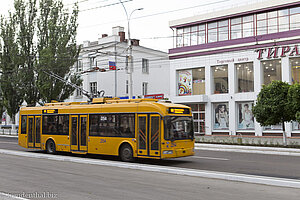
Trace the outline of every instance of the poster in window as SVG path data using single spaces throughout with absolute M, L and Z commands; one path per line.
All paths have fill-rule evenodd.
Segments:
M 252 112 L 253 102 L 246 102 L 244 103 L 239 103 L 238 106 L 239 112 L 239 116 L 238 129 L 241 130 L 254 130 L 254 117 Z
M 214 104 L 214 110 L 215 114 L 214 121 L 214 129 L 217 130 L 228 130 L 229 126 L 229 108 L 228 103 L 220 103 L 218 104 Z
M 183 71 L 179 71 L 178 76 L 179 80 L 178 81 L 178 95 L 181 96 L 192 95 L 192 70 L 181 70 Z

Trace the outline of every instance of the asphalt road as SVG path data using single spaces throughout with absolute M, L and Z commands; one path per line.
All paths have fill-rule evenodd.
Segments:
M 154 165 L 178 167 L 184 168 L 225 172 L 254 175 L 282 178 L 296 179 L 300 180 L 300 157 L 291 156 L 271 155 L 244 153 L 226 152 L 197 150 L 196 155 L 192 157 L 180 158 L 169 160 L 140 159 L 135 162 L 139 163 L 150 164 Z M 23 148 L 17 145 L 17 138 L 0 137 L 0 149 L 4 149 L 22 151 L 32 151 Z M 63 153 L 64 156 L 85 157 L 96 159 L 118 160 L 118 157 L 94 155 L 73 155 L 69 153 Z M 40 153 L 45 153 L 43 152 L 37 151 Z
M 46 193 L 52 194 L 53 199 L 74 200 L 95 200 L 93 199 L 102 200 L 110 199 L 119 200 L 133 200 L 137 199 L 142 200 L 162 200 L 166 199 L 179 200 L 202 200 L 223 200 L 227 199 L 234 200 L 251 200 L 255 199 L 264 200 L 280 200 L 285 199 L 294 200 L 298 200 L 300 195 L 300 190 L 289 188 L 270 186 L 203 178 L 144 171 L 140 170 L 126 169 L 114 167 L 75 163 L 67 161 L 56 161 L 52 160 L 0 154 L 0 200 L 4 193 L 29 195 L 35 193 L 41 194 Z

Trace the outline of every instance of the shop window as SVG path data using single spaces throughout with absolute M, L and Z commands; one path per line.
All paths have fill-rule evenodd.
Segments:
M 252 102 L 245 102 L 241 103 L 238 103 L 238 129 L 241 130 L 254 130 L 254 117 L 252 111 L 252 110 L 254 103 Z
M 201 134 L 201 135 L 205 134 L 205 104 L 186 104 L 186 105 L 191 107 L 192 109 L 193 118 L 194 124 L 194 130 L 195 134 Z
M 266 126 L 264 126 L 264 130 L 267 131 L 277 131 L 275 130 L 281 131 L 282 129 L 282 124 L 280 123 L 281 124 Z
M 253 63 L 251 62 L 252 63 L 247 63 L 235 64 L 236 71 L 237 77 L 237 92 L 253 92 L 254 90 L 254 78 L 253 67 Z
M 300 123 L 296 121 L 292 122 L 293 131 L 300 131 Z
M 181 96 L 194 95 L 198 95 L 205 94 L 205 69 L 203 66 L 202 68 L 190 69 L 186 70 L 182 70 L 178 71 L 178 95 Z
M 262 62 L 264 78 L 264 82 L 262 82 L 266 85 L 270 84 L 273 80 L 281 80 L 281 60 L 270 60 L 268 61 L 264 61 Z
M 205 68 L 204 67 L 202 68 L 193 69 L 192 72 L 193 81 L 192 85 L 193 90 L 192 93 L 194 95 L 198 95 L 205 94 Z
M 228 130 L 229 126 L 229 108 L 228 103 L 218 103 L 214 104 L 214 126 L 213 124 L 214 130 Z
M 290 63 L 292 74 L 292 82 L 293 84 L 298 83 L 300 83 L 300 58 L 292 58 L 290 59 Z
M 228 93 L 228 66 L 226 65 L 222 65 L 224 66 L 214 66 L 212 67 L 212 71 L 214 82 L 214 93 L 217 94 L 224 93 Z

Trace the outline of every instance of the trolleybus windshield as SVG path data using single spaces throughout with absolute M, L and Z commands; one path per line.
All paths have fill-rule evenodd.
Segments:
M 193 122 L 192 117 L 174 116 L 168 116 L 164 118 L 165 132 L 165 139 L 168 140 L 177 140 L 190 139 L 194 139 L 193 124 Z

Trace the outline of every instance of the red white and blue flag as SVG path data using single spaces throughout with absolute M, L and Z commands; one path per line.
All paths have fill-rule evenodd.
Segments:
M 109 61 L 109 70 L 116 70 L 116 66 L 115 62 Z

